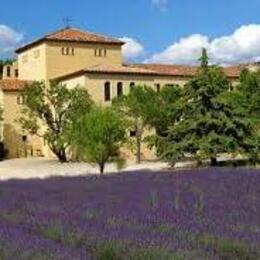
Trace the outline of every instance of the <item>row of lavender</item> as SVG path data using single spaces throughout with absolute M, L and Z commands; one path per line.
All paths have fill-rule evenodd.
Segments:
M 259 249 L 260 245 L 260 172 L 256 170 L 226 169 L 205 169 L 191 171 L 150 173 L 152 172 L 126 173 L 102 177 L 96 176 L 42 180 L 16 181 L 2 182 L 0 188 L 0 259 L 181 259 L 260 259 Z

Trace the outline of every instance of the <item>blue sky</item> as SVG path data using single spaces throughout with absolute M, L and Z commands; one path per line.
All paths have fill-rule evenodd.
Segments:
M 126 59 L 141 61 L 168 63 L 194 63 L 201 48 L 205 47 L 209 48 L 213 61 L 219 63 L 233 63 L 258 60 L 260 56 L 260 0 L 167 0 L 42 0 L 14 0 L 10 1 L 1 1 L 0 16 L 0 57 L 8 56 L 14 46 L 27 42 L 47 32 L 55 30 L 63 25 L 63 18 L 68 16 L 73 20 L 72 25 L 83 29 L 106 34 L 129 40 L 130 42 L 125 50 Z M 259 41 L 259 47 L 257 47 L 256 36 Z M 244 42 L 247 37 L 250 44 Z M 12 32 L 6 32 L 8 28 Z

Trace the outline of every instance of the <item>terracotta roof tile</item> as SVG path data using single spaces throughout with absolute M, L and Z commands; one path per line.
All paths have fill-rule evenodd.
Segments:
M 161 75 L 175 76 L 188 77 L 192 77 L 196 74 L 198 70 L 198 66 L 179 65 L 175 65 L 155 64 L 133 64 L 128 66 L 135 68 L 140 68 L 152 70 L 156 72 Z M 228 77 L 235 78 L 239 77 L 240 73 L 242 69 L 241 66 L 235 66 L 233 67 L 229 67 L 223 68 L 223 70 L 226 74 Z
M 147 68 L 135 67 L 130 66 L 126 65 L 98 65 L 90 67 L 84 69 L 85 72 L 100 73 L 119 74 L 143 74 L 155 75 L 159 74 L 155 71 Z
M 0 80 L 0 89 L 2 89 L 4 91 L 19 91 L 23 89 L 26 85 L 29 82 L 27 81 L 16 79 L 3 79 L 5 80 Z
M 110 43 L 123 44 L 123 42 L 117 39 L 94 33 L 83 31 L 77 29 L 71 28 L 67 28 L 69 29 L 63 29 L 59 31 L 49 34 L 44 37 L 46 39 L 55 40 L 70 41 L 89 42 L 106 43 Z
M 81 75 L 86 73 L 111 74 L 127 74 L 144 75 L 159 76 L 182 77 L 194 77 L 198 71 L 198 67 L 194 66 L 176 65 L 147 64 L 126 64 L 122 65 L 98 65 L 90 67 L 67 74 L 58 76 L 53 79 L 56 80 L 62 80 L 73 77 Z M 238 78 L 242 69 L 244 69 L 240 66 L 229 67 L 223 68 L 223 70 L 229 78 Z
M 27 44 L 16 50 L 16 53 L 19 53 L 31 47 L 41 43 L 45 41 L 65 41 L 69 42 L 90 43 L 111 44 L 123 45 L 125 43 L 115 38 L 110 37 L 94 33 L 80 30 L 75 28 L 64 28 L 62 29 L 57 31 L 46 35 L 39 39 Z

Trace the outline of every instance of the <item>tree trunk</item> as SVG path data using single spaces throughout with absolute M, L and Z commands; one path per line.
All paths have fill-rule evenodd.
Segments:
M 65 149 L 60 149 L 56 154 L 56 155 L 61 163 L 66 163 L 67 162 L 67 158 Z
M 137 164 L 140 164 L 141 162 L 141 146 L 142 140 L 143 126 L 142 122 L 139 118 L 139 120 L 137 120 L 136 129 L 136 139 L 137 143 L 136 160 Z
M 216 157 L 212 157 L 210 158 L 211 162 L 211 166 L 217 166 L 218 165 L 217 160 L 217 158 Z
M 103 175 L 104 175 L 105 163 L 100 163 L 99 168 L 100 166 L 100 174 Z
M 137 164 L 140 164 L 141 162 L 141 139 L 139 135 L 138 137 L 138 133 L 136 138 L 137 142 L 137 147 L 136 160 Z

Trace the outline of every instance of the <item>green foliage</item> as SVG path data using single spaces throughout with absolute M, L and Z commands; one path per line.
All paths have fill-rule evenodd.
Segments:
M 153 106 L 153 113 L 147 114 L 147 121 L 149 125 L 155 129 L 155 135 L 151 135 L 145 138 L 148 143 L 150 148 L 157 147 L 158 156 L 160 153 L 160 138 L 166 137 L 168 132 L 168 126 L 174 123 L 179 121 L 181 114 L 181 102 L 182 90 L 179 85 L 172 85 L 170 86 L 166 86 L 158 93 L 156 93 L 152 102 Z
M 59 83 L 51 82 L 49 88 L 42 82 L 34 82 L 26 87 L 22 94 L 25 102 L 21 117 L 18 120 L 24 130 L 33 135 L 37 135 L 43 137 L 47 142 L 52 151 L 62 163 L 67 161 L 66 150 L 70 147 L 72 140 L 68 133 L 71 126 L 78 118 L 78 116 L 89 112 L 92 105 L 93 104 L 87 91 L 78 87 L 71 89 L 69 89 Z
M 231 260 L 244 260 L 246 259 L 251 260 L 255 260 L 259 259 L 260 255 L 260 251 L 242 242 L 232 241 L 234 240 L 222 238 L 218 238 L 214 236 L 203 234 L 205 235 L 199 235 L 196 237 L 196 241 L 197 241 L 204 246 L 210 247 L 214 252 L 214 255 L 218 258 L 216 259 Z
M 176 254 L 170 251 L 166 248 L 146 247 L 147 248 L 134 247 L 125 243 L 121 241 L 116 241 L 112 240 L 112 241 L 101 242 L 96 245 L 95 249 L 92 249 L 92 253 L 97 259 L 104 260 L 122 260 L 126 259 L 137 260 L 178 260 L 185 259 L 181 257 L 176 253 Z
M 229 103 L 231 104 L 234 111 L 245 114 L 251 123 L 253 127 L 253 135 L 250 140 L 252 144 L 252 148 L 250 154 L 251 161 L 255 163 L 255 162 L 259 161 L 260 147 L 260 70 L 253 72 L 249 71 L 248 69 L 244 69 L 241 73 L 240 78 L 240 83 L 228 96 Z
M 74 139 L 74 144 L 80 153 L 83 158 L 90 162 L 96 163 L 99 165 L 101 174 L 103 174 L 105 165 L 109 160 L 115 159 L 112 157 L 118 157 L 120 145 L 125 141 L 126 125 L 124 118 L 110 107 L 94 107 L 90 113 L 86 114 L 78 120 L 76 124 L 74 124 L 72 131 Z
M 141 144 L 143 140 L 143 135 L 145 127 L 149 126 L 152 119 L 156 118 L 157 112 L 156 110 L 157 108 L 155 104 L 156 98 L 157 93 L 151 88 L 146 86 L 137 86 L 126 96 L 121 97 L 113 100 L 113 107 L 121 113 L 124 117 L 128 118 L 132 129 L 136 130 L 136 159 L 137 163 L 141 163 Z
M 197 75 L 185 85 L 182 95 L 179 101 L 178 118 L 174 115 L 171 117 L 178 120 L 172 120 L 169 125 L 166 136 L 159 136 L 157 139 L 157 149 L 159 156 L 173 164 L 177 161 L 186 158 L 194 158 L 198 160 L 207 159 L 211 159 L 212 165 L 215 165 L 218 154 L 223 153 L 235 154 L 238 153 L 247 153 L 252 149 L 253 145 L 251 141 L 252 131 L 250 123 L 247 119 L 245 114 L 235 112 L 225 97 L 230 89 L 230 83 L 221 68 L 214 66 L 208 66 L 208 58 L 204 49 L 201 59 L 201 66 Z

